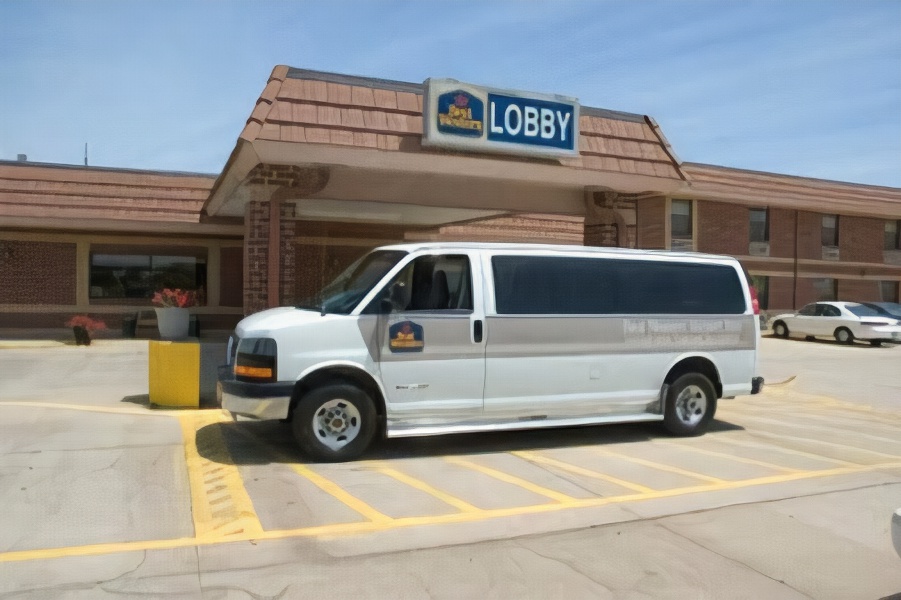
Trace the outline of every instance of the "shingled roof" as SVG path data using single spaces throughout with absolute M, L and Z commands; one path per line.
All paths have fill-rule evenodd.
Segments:
M 7 225 L 26 224 L 38 218 L 43 225 L 50 222 L 80 221 L 78 227 L 84 227 L 86 219 L 99 226 L 102 222 L 138 222 L 148 229 L 157 224 L 162 227 L 179 223 L 197 224 L 200 220 L 200 211 L 215 181 L 215 175 L 119 169 L 13 161 L 0 161 L 0 216 Z
M 650 117 L 581 106 L 579 157 L 546 159 L 506 155 L 467 154 L 431 147 L 422 147 L 424 84 L 343 75 L 276 66 L 239 137 L 237 145 L 214 188 L 208 207 L 215 213 L 242 184 L 248 172 L 260 162 L 328 163 L 334 159 L 340 164 L 348 151 L 374 151 L 360 166 L 390 170 L 422 171 L 430 168 L 437 174 L 472 176 L 535 182 L 572 187 L 600 186 L 627 191 L 671 191 L 681 186 L 685 180 L 676 158 L 656 123 Z M 251 147 L 255 156 L 248 156 Z
M 690 185 L 680 195 L 688 198 L 717 200 L 755 206 L 773 206 L 820 212 L 847 214 L 892 219 L 901 217 L 901 189 L 785 175 L 686 162 L 682 166 Z

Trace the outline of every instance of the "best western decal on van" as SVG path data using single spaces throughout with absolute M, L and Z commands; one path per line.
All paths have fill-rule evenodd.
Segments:
M 566 97 L 487 89 L 451 80 L 429 79 L 426 83 L 425 113 L 423 137 L 423 145 L 445 147 L 454 149 L 554 157 L 577 155 L 579 105 L 575 99 Z
M 392 352 L 422 352 L 424 348 L 424 332 L 423 327 L 411 321 L 402 321 L 390 326 L 389 329 L 389 347 Z

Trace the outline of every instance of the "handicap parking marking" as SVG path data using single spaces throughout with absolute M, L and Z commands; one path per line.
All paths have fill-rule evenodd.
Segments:
M 657 489 L 603 472 L 614 462 L 591 460 L 591 464 L 574 464 L 551 450 L 500 452 L 551 472 L 564 472 L 577 478 L 600 480 L 617 486 L 626 493 L 597 494 L 581 499 L 489 465 L 477 455 L 447 456 L 434 459 L 460 468 L 460 473 L 480 474 L 527 491 L 549 501 L 479 508 L 463 494 L 455 495 L 409 472 L 419 459 L 396 461 L 384 459 L 354 463 L 352 470 L 300 463 L 293 454 L 266 446 L 253 434 L 235 428 L 239 435 L 256 441 L 261 450 L 327 495 L 322 495 L 352 509 L 361 518 L 338 521 L 331 520 L 322 524 L 301 523 L 299 527 L 263 529 L 238 467 L 233 459 L 221 424 L 230 420 L 221 410 L 184 412 L 148 413 L 176 417 L 182 426 L 195 532 L 193 537 L 101 544 L 0 553 L 0 562 L 26 561 L 68 556 L 81 556 L 211 545 L 239 541 L 260 541 L 290 538 L 324 538 L 382 532 L 396 529 L 467 523 L 631 503 L 880 471 L 901 475 L 901 456 L 822 440 L 782 435 L 761 430 L 721 431 L 688 441 L 655 440 L 644 448 L 675 446 L 682 450 L 768 469 L 773 473 L 731 481 L 674 465 L 628 454 L 628 445 L 611 444 L 587 447 L 579 456 L 607 457 L 621 463 L 630 463 L 700 481 Z M 392 485 L 409 486 L 455 509 L 449 513 L 388 516 L 348 491 L 333 475 L 361 475 L 366 472 L 382 475 Z M 854 462 L 791 447 L 800 441 L 817 448 L 859 452 L 870 460 Z M 706 439 L 716 448 L 721 445 L 750 449 L 764 455 L 767 460 L 732 455 L 709 448 Z M 830 464 L 826 468 L 800 469 L 794 457 Z M 461 490 L 483 490 L 484 484 L 473 487 L 462 486 Z
M 229 420 L 221 411 L 204 411 L 195 413 L 180 413 L 179 418 L 183 434 L 186 462 L 191 492 L 192 514 L 196 538 L 233 536 L 239 534 L 253 535 L 262 532 L 262 528 L 237 467 L 234 463 L 218 425 Z

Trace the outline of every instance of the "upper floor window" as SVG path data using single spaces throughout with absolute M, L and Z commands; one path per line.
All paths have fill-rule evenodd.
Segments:
M 769 241 L 769 212 L 767 208 L 750 209 L 749 213 L 750 219 L 750 242 L 756 242 L 763 243 Z
M 693 228 L 692 201 L 688 200 L 671 200 L 671 248 L 674 250 L 689 250 L 693 249 Z
M 901 250 L 901 221 L 886 221 L 884 228 L 884 250 L 892 251 L 893 250 Z
M 822 220 L 822 246 L 838 247 L 838 215 L 823 215 Z

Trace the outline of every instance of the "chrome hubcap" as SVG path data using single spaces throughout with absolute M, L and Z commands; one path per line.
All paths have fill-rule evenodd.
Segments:
M 690 385 L 685 387 L 675 400 L 675 411 L 680 421 L 688 425 L 695 425 L 699 423 L 707 411 L 707 399 L 703 390 L 699 387 L 695 385 Z
M 318 440 L 332 450 L 338 450 L 354 440 L 360 432 L 361 426 L 361 415 L 355 406 L 349 402 L 340 399 L 336 399 L 322 404 L 313 417 L 313 430 Z

